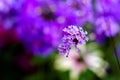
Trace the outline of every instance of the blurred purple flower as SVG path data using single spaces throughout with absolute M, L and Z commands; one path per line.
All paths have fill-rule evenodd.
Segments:
M 96 0 L 96 5 L 97 11 L 101 13 L 102 12 L 109 12 L 113 13 L 114 11 L 119 10 L 118 4 L 119 5 L 120 4 L 120 0 Z M 116 14 L 117 14 L 117 13 L 116 12 Z
M 111 16 L 101 16 L 97 17 L 95 22 L 96 24 L 95 23 L 96 27 L 96 33 L 100 35 L 100 34 L 104 34 L 108 37 L 115 36 L 119 31 L 119 26 L 115 19 Z
M 4 12 L 5 13 L 10 12 L 8 11 L 12 8 L 16 9 L 20 9 L 21 7 L 21 3 L 22 5 L 23 0 L 0 0 L 0 12 Z
M 79 24 L 80 22 L 79 26 L 81 24 L 85 24 L 86 20 L 87 21 L 91 22 L 93 20 L 93 16 L 92 13 L 93 15 L 92 4 L 92 0 L 67 0 L 67 5 L 71 7 L 72 11 L 73 14 L 77 16 L 78 20 L 79 22 L 80 20 Z M 76 25 L 76 24 L 75 23 L 75 25 Z
M 44 1 L 39 2 L 31 0 L 32 1 L 26 1 L 23 6 L 24 6 L 23 12 L 21 15 L 19 23 L 19 27 L 17 28 L 17 32 L 20 38 L 24 43 L 29 50 L 38 55 L 45 55 L 43 56 L 47 55 L 54 50 L 54 49 L 58 43 L 59 41 L 59 39 L 61 35 L 62 24 L 59 24 L 56 19 L 58 15 L 58 13 L 57 15 L 55 11 L 54 13 L 53 7 L 51 10 L 51 6 L 58 7 L 56 6 L 51 3 L 48 4 L 48 2 Z
M 77 49 L 75 50 L 79 50 L 77 47 L 77 45 L 81 45 L 86 43 L 87 40 L 88 42 L 88 38 L 86 36 L 87 32 L 85 31 L 83 31 L 82 27 L 77 27 L 79 26 L 70 25 L 72 26 L 69 26 L 63 29 L 64 35 L 62 39 L 62 43 L 59 45 L 58 49 L 60 53 L 60 54 L 65 55 L 66 53 L 66 57 L 68 57 L 70 49 L 71 49 L 71 46 L 73 46 Z
M 118 22 L 119 18 L 115 17 L 119 15 L 120 15 L 119 11 L 119 7 L 118 7 L 120 3 L 120 1 L 118 0 L 96 0 L 95 6 L 96 12 L 94 13 L 96 14 L 95 17 L 96 15 L 95 20 L 96 29 L 95 27 L 97 35 L 100 35 L 105 34 L 106 38 L 107 37 L 115 36 L 119 31 L 119 27 Z

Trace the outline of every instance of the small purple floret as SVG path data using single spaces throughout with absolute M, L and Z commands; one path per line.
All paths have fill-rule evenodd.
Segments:
M 87 32 L 82 29 L 84 28 L 77 26 L 71 25 L 63 29 L 64 35 L 62 39 L 62 43 L 58 46 L 59 53 L 62 55 L 66 55 L 66 57 L 68 57 L 71 47 L 72 46 L 74 46 L 78 51 L 78 49 L 77 45 L 81 45 L 86 43 L 87 40 L 88 42 L 88 37 L 86 37 L 87 33 Z

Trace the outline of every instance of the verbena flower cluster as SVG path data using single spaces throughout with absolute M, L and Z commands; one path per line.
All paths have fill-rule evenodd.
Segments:
M 76 47 L 78 46 L 76 45 L 81 45 L 86 43 L 87 40 L 88 42 L 88 37 L 85 35 L 87 35 L 87 31 L 84 31 L 82 28 L 82 27 L 71 25 L 63 29 L 64 35 L 62 39 L 62 43 L 59 45 L 58 49 L 61 55 L 66 55 L 66 57 L 68 57 L 71 47 L 72 46 L 73 46 L 77 49 L 80 49 Z

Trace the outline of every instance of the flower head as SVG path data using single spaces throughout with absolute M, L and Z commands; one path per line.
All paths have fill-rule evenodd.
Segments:
M 88 37 L 86 37 L 87 32 L 82 29 L 82 27 L 71 25 L 63 29 L 64 35 L 62 39 L 62 43 L 60 44 L 58 49 L 60 53 L 60 54 L 64 55 L 67 54 L 66 57 L 68 57 L 70 49 L 71 49 L 71 46 L 74 46 L 78 51 L 79 49 L 78 50 L 77 45 L 81 45 L 86 43 L 87 40 L 88 42 Z
M 116 35 L 119 31 L 119 26 L 115 19 L 116 18 L 111 17 L 113 16 L 107 15 L 109 16 L 99 16 L 98 19 L 97 17 L 95 22 L 96 28 L 96 32 L 98 35 L 105 34 L 106 37 L 116 36 Z
M 94 16 L 95 20 L 93 24 L 95 24 L 96 28 L 95 27 L 96 33 L 96 37 L 97 39 L 95 40 L 100 41 L 100 39 L 104 41 L 105 38 L 108 37 L 112 37 L 116 36 L 119 31 L 119 26 L 118 21 L 119 23 L 120 18 L 118 17 L 120 13 L 119 8 L 120 7 L 118 7 L 120 3 L 119 0 L 96 0 L 95 8 L 95 12 L 96 16 L 95 17 Z

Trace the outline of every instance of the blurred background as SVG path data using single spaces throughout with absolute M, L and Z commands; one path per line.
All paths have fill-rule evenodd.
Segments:
M 120 8 L 119 10 L 120 4 L 120 0 L 0 0 L 0 75 L 0 80 L 120 80 L 120 64 L 118 64 L 117 59 L 120 60 Z M 69 25 L 75 25 L 83 27 L 88 33 L 89 41 L 84 45 L 79 46 L 80 50 L 80 53 L 77 53 L 74 48 L 71 49 L 69 57 L 67 58 L 64 56 L 59 55 L 58 49 L 57 49 L 63 35 L 62 30 L 63 28 Z

